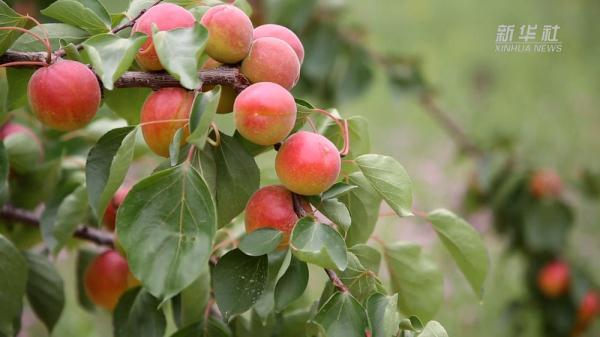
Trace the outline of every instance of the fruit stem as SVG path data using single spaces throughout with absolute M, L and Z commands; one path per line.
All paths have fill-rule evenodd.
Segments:
M 348 124 L 347 120 L 339 118 L 327 111 L 322 109 L 315 108 L 313 111 L 320 113 L 326 116 L 332 120 L 337 124 L 340 129 L 342 136 L 344 142 L 343 147 L 339 152 L 341 157 L 345 157 L 349 152 L 350 148 L 350 144 Z
M 215 134 L 215 140 L 210 139 L 210 138 L 211 137 L 207 138 L 207 140 L 212 146 L 216 147 L 220 145 L 221 141 L 221 135 L 218 127 L 215 122 L 211 122 L 211 125 L 210 125 Z

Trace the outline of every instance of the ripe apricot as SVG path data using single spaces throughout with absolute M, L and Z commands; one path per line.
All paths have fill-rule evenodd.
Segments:
M 304 48 L 300 40 L 296 34 L 292 31 L 286 27 L 280 25 L 274 24 L 266 24 L 255 28 L 253 36 L 254 40 L 265 37 L 271 37 L 280 39 L 287 43 L 294 51 L 298 57 L 300 64 L 302 64 L 304 59 Z
M 152 26 L 155 25 L 161 31 L 166 31 L 181 28 L 193 27 L 195 20 L 194 16 L 187 10 L 177 5 L 170 3 L 162 3 L 148 9 L 136 22 L 132 29 L 132 33 L 141 32 L 149 36 L 136 55 L 136 62 L 143 68 L 150 71 L 157 71 L 163 69 L 153 44 L 152 37 Z
M 83 127 L 94 117 L 100 105 L 101 93 L 97 77 L 88 67 L 81 63 L 69 60 L 61 60 L 49 66 L 38 69 L 32 76 L 28 85 L 28 97 L 30 106 L 39 121 L 49 127 L 63 131 L 69 131 Z
M 533 174 L 529 183 L 529 187 L 530 191 L 534 197 L 539 198 L 554 198 L 559 197 L 562 192 L 563 188 L 562 180 L 561 179 L 557 172 L 551 169 L 542 169 L 533 173 Z
M 248 55 L 242 63 L 241 71 L 252 83 L 263 82 L 273 82 L 278 84 L 289 90 L 293 88 L 299 79 L 300 71 L 300 62 L 297 55 L 290 45 L 280 39 L 271 37 L 263 37 L 254 41 Z
M 189 133 L 188 121 L 193 102 L 194 96 L 193 92 L 180 88 L 164 88 L 150 94 L 143 105 L 141 114 L 142 132 L 145 140 L 150 149 L 160 156 L 169 157 L 169 147 L 177 130 L 185 126 L 185 130 L 181 143 L 183 145 Z
M 109 203 L 105 211 L 103 218 L 103 222 L 106 227 L 112 231 L 114 231 L 116 222 L 116 216 L 118 209 L 124 200 L 126 196 L 130 189 L 131 188 L 125 187 L 120 187 L 117 191 Z
M 93 303 L 107 310 L 112 311 L 116 306 L 121 295 L 133 284 L 132 279 L 126 259 L 115 250 L 108 250 L 95 258 L 87 268 L 84 277 L 84 282 L 86 293 Z
M 312 132 L 300 131 L 289 137 L 281 146 L 276 156 L 275 167 L 277 175 L 284 186 L 293 192 L 303 195 L 316 195 L 322 193 L 335 183 L 340 173 L 341 161 L 338 150 L 332 142 L 323 136 Z
M 242 136 L 254 143 L 267 146 L 275 144 L 284 140 L 293 128 L 296 120 L 297 108 L 293 96 L 284 88 L 277 84 L 268 82 L 262 82 L 251 85 L 239 94 L 234 103 L 234 118 L 236 127 Z
M 235 99 L 238 95 L 236 91 L 232 87 L 228 86 L 221 86 L 221 94 L 219 102 L 217 109 L 217 113 L 224 114 L 233 112 L 233 106 Z M 222 63 L 218 62 L 211 58 L 210 58 L 203 64 L 202 69 L 212 69 L 217 68 L 223 65 Z M 205 92 L 212 90 L 215 87 L 212 85 L 202 85 L 202 91 Z
M 565 293 L 568 289 L 570 281 L 570 270 L 568 265 L 561 261 L 554 261 L 544 266 L 538 273 L 538 286 L 541 292 L 548 297 L 555 298 Z
M 282 231 L 284 236 L 278 248 L 285 248 L 289 243 L 289 237 L 294 226 L 298 220 L 298 216 L 294 211 L 292 193 L 284 187 L 279 185 L 270 185 L 262 188 L 255 192 L 249 200 L 246 207 L 245 214 L 245 228 L 248 233 L 261 228 L 273 228 Z M 310 204 L 306 200 L 302 199 L 302 206 L 306 212 L 311 212 Z
M 230 64 L 239 63 L 248 53 L 252 43 L 253 27 L 249 17 L 240 9 L 232 5 L 218 5 L 209 9 L 202 17 L 200 22 L 207 28 L 209 35 L 206 51 L 209 56 L 219 62 Z

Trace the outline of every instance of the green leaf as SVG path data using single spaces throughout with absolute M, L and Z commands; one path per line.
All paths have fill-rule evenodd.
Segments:
M 352 220 L 349 212 L 345 204 L 336 199 L 327 199 L 319 201 L 317 196 L 308 199 L 310 199 L 312 205 L 332 222 L 337 225 L 341 227 L 345 231 L 347 231 L 351 225 Z
M 233 5 L 241 9 L 246 15 L 251 16 L 253 12 L 253 8 L 252 7 L 248 2 L 247 0 L 235 0 L 233 3 Z
M 200 149 L 204 148 L 211 123 L 215 116 L 219 103 L 221 92 L 221 86 L 217 86 L 213 89 L 204 93 L 198 93 L 195 97 L 190 118 L 190 124 L 191 134 L 187 137 L 187 142 L 194 145 Z
M 178 164 L 180 155 L 181 143 L 181 139 L 183 135 L 184 129 L 185 128 L 179 128 L 176 132 L 169 146 L 169 161 L 171 166 L 174 166 Z
M 166 329 L 166 319 L 164 314 L 161 309 L 158 309 L 160 302 L 143 288 L 138 287 L 129 290 L 122 295 L 113 313 L 114 337 L 128 337 L 133 336 L 156 337 L 163 337 Z
M 387 293 L 381 281 L 376 275 L 374 270 L 371 270 L 364 266 L 357 256 L 352 253 L 348 253 L 348 266 L 345 270 L 338 273 L 340 280 L 347 285 L 351 293 L 359 302 L 363 303 L 374 293 Z
M 405 330 L 413 331 L 416 332 L 420 332 L 422 331 L 424 327 L 422 323 L 418 317 L 413 315 L 414 316 L 408 316 L 410 317 L 404 319 L 399 323 L 400 329 Z
M 255 257 L 247 256 L 241 251 L 236 249 L 227 253 L 222 257 L 214 268 L 212 277 L 215 296 L 218 306 L 225 319 L 229 319 L 233 316 L 244 312 L 252 307 L 258 300 L 261 296 L 266 286 L 268 265 L 268 259 L 266 255 Z
M 368 319 L 364 310 L 358 301 L 352 297 L 351 293 L 338 293 L 333 295 L 319 310 L 312 322 L 318 326 L 323 334 L 328 337 L 364 337 L 369 327 Z
M 244 210 L 247 203 L 254 192 L 259 188 L 260 180 L 260 171 L 253 157 L 247 153 L 241 144 L 232 137 L 222 134 L 219 146 L 212 148 L 214 158 L 216 165 L 216 198 L 218 217 L 218 224 L 220 227 L 227 224 Z
M 61 41 L 78 44 L 91 35 L 86 31 L 68 24 L 58 23 L 46 23 L 39 26 L 33 27 L 30 31 L 42 36 L 44 30 L 47 32 L 53 51 L 61 47 Z M 22 34 L 11 47 L 12 50 L 27 52 L 40 51 L 46 51 L 45 46 L 40 42 L 28 34 Z
M 211 251 L 213 238 L 216 230 L 216 210 L 208 187 L 200 174 L 186 163 L 172 168 L 160 171 L 142 180 L 132 188 L 117 213 L 117 232 L 122 245 L 126 252 L 131 270 L 149 292 L 156 297 L 166 300 L 178 293 L 198 278 L 208 260 Z
M 200 58 L 206 45 L 208 38 L 208 30 L 197 21 L 193 28 L 182 28 L 166 31 L 158 31 L 153 27 L 153 42 L 161 64 L 171 75 L 180 81 L 183 87 L 192 90 L 199 88 L 201 84 L 198 74 L 201 66 Z
M 479 233 L 468 223 L 453 213 L 444 209 L 440 209 L 429 213 L 427 217 L 432 224 L 441 241 L 453 257 L 460 269 L 467 279 L 472 288 L 481 300 L 483 296 L 484 284 L 489 268 L 489 258 L 483 241 Z
M 63 280 L 55 268 L 46 257 L 28 252 L 24 254 L 27 259 L 29 267 L 29 271 L 27 283 L 27 299 L 33 310 L 48 329 L 51 332 L 58 321 L 60 317 L 65 304 L 65 298 Z
M 523 234 L 525 243 L 528 249 L 534 252 L 556 254 L 562 251 L 567 243 L 569 229 L 574 225 L 574 215 L 570 208 L 562 202 L 552 201 L 543 201 L 535 204 L 528 208 L 524 216 L 524 227 Z
M 373 337 L 383 337 L 396 336 L 399 329 L 400 316 L 397 310 L 398 293 L 391 296 L 387 296 L 377 293 L 369 297 L 366 303 L 366 308 L 368 317 L 371 324 Z
M 239 245 L 239 249 L 247 255 L 252 256 L 261 256 L 272 252 L 280 244 L 283 237 L 283 233 L 277 229 L 269 228 L 260 228 L 243 236 Z
M 204 318 L 204 310 L 210 296 L 211 290 L 211 285 L 210 270 L 208 265 L 204 265 L 204 269 L 198 278 L 189 286 L 184 289 L 181 293 L 181 325 L 185 326 L 201 320 Z
M 55 240 L 55 245 L 49 247 L 53 254 L 57 254 L 69 239 L 72 238 L 73 234 L 77 228 L 77 226 L 83 223 L 87 217 L 88 213 L 88 196 L 85 184 L 76 189 L 63 200 L 57 210 L 54 225 L 52 228 L 52 233 Z
M 289 250 L 280 251 L 280 250 L 267 255 L 268 261 L 267 279 L 265 287 L 260 297 L 254 305 L 253 310 L 261 320 L 263 325 L 266 325 L 268 320 L 272 315 L 275 305 L 275 289 L 279 280 L 287 271 L 290 265 L 292 256 Z
M 147 88 L 117 88 L 113 90 L 104 92 L 104 102 L 109 108 L 119 116 L 125 119 L 130 125 L 134 125 L 140 123 L 140 112 L 146 99 L 151 92 L 151 89 Z
M 36 166 L 31 164 L 40 162 L 43 155 L 42 150 L 39 143 L 33 139 L 34 135 L 24 132 L 19 132 L 10 135 L 3 140 L 7 152 L 11 170 L 18 173 L 26 173 Z
M 62 22 L 78 27 L 87 31 L 93 35 L 110 31 L 112 21 L 109 14 L 99 1 L 95 0 L 58 0 L 45 9 L 41 11 L 41 13 Z
M 33 22 L 20 15 L 7 5 L 4 1 L 0 1 L 0 27 L 11 27 L 29 28 L 33 23 Z M 12 30 L 6 30 L 4 31 L 0 31 L 0 55 L 4 54 L 23 33 L 18 31 Z
M 4 191 L 7 185 L 7 181 L 9 173 L 9 168 L 8 159 L 5 147 L 3 142 L 0 142 L 0 193 L 1 195 Z
M 442 302 L 443 298 L 443 277 L 434 262 L 422 254 L 422 250 L 420 246 L 416 244 L 407 242 L 399 242 L 392 245 L 386 245 L 384 248 L 384 255 L 390 275 L 391 283 L 393 291 L 398 293 L 398 305 L 400 310 L 406 314 L 413 314 L 425 319 L 429 319 L 436 313 Z
M 345 194 L 354 189 L 358 188 L 358 186 L 349 184 L 342 182 L 337 182 L 330 188 L 326 191 L 322 193 L 321 199 L 324 200 L 337 198 Z
M 358 156 L 355 161 L 358 166 L 372 186 L 396 213 L 401 217 L 412 215 L 412 183 L 405 169 L 392 157 L 372 154 Z
M 61 171 L 61 159 L 56 159 L 37 166 L 26 174 L 13 176 L 9 181 L 11 195 L 10 199 L 14 206 L 21 208 L 32 209 L 47 198 L 54 190 L 59 179 Z
M 122 183 L 126 175 L 133 158 L 134 153 L 136 136 L 138 128 L 131 126 L 111 130 L 101 137 L 89 152 L 86 163 L 86 180 L 88 188 L 88 196 L 90 205 L 100 219 L 103 216 L 106 208 L 112 198 Z
M 6 75 L 8 83 L 7 107 L 7 111 L 11 111 L 15 109 L 20 108 L 28 104 L 27 93 L 28 82 L 35 71 L 35 69 L 27 68 L 11 68 L 6 69 Z M 0 30 L 0 37 L 2 32 Z
M 423 330 L 417 337 L 448 337 L 448 335 L 446 331 L 440 323 L 436 321 L 429 321 L 426 325 Z
M 346 234 L 346 241 L 349 247 L 359 243 L 364 243 L 369 239 L 374 229 L 379 217 L 379 213 L 380 205 L 382 200 L 378 193 L 373 189 L 368 181 L 361 172 L 355 172 L 349 175 L 349 182 L 359 187 L 341 196 L 340 199 L 347 207 L 351 217 L 351 225 Z
M 274 291 L 275 309 L 276 312 L 280 312 L 286 308 L 297 299 L 301 297 L 305 290 L 308 284 L 309 272 L 307 264 L 293 257 L 291 258 L 290 264 L 286 272 L 278 281 Z
M 22 308 L 22 300 L 25 293 L 28 274 L 27 262 L 25 258 L 11 242 L 7 240 L 4 236 L 0 235 L 0 274 L 3 275 L 0 279 L 0 303 L 2 303 L 2 310 L 0 316 L 0 333 L 8 336 L 12 336 L 17 332 L 13 330 L 13 320 L 19 316 Z
M 137 33 L 128 38 L 122 38 L 112 34 L 108 33 L 94 36 L 83 43 L 84 49 L 93 67 L 95 72 L 100 78 L 105 88 L 109 90 L 113 90 L 115 81 L 124 73 L 129 69 L 135 58 L 136 54 L 142 45 L 147 39 L 146 35 L 141 33 Z
M 340 234 L 330 226 L 316 222 L 313 218 L 305 217 L 298 221 L 293 230 L 291 237 L 291 245 L 293 254 L 300 260 L 326 268 L 335 268 L 340 270 L 344 270 L 348 263 L 346 246 L 344 241 Z
M 377 249 L 370 246 L 366 244 L 358 244 L 349 248 L 349 252 L 355 255 L 363 266 L 375 274 L 378 274 L 379 272 L 381 261 L 381 254 Z
M 232 333 L 230 329 L 224 322 L 220 321 L 211 316 L 208 319 L 208 324 L 204 321 L 197 322 L 191 325 L 185 327 L 170 336 L 172 337 L 232 337 Z

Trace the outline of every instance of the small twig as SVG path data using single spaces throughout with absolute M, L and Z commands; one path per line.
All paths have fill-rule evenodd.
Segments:
M 344 142 L 343 147 L 340 151 L 340 157 L 344 157 L 348 154 L 350 147 L 350 143 L 347 120 L 339 118 L 327 111 L 322 109 L 313 109 L 313 111 L 320 113 L 324 115 L 334 121 L 340 129 L 341 134 Z
M 43 44 L 47 51 L 46 50 L 46 55 L 45 59 L 46 65 L 50 64 L 50 63 L 52 59 L 52 51 L 50 43 L 48 39 L 45 39 L 37 34 L 31 31 L 20 27 L 10 26 L 8 27 L 0 27 L 0 30 L 13 31 L 18 31 L 22 33 L 27 34 L 33 37 L 34 39 Z
M 299 218 L 302 218 L 308 215 L 308 212 L 304 208 L 302 204 L 302 196 L 292 192 L 292 202 L 294 211 Z M 343 293 L 349 292 L 348 288 L 341 280 L 333 270 L 328 268 L 324 268 L 326 273 L 337 290 Z
M 13 222 L 16 222 L 35 227 L 40 227 L 40 222 L 39 217 L 30 212 L 16 208 L 10 205 L 4 205 L 0 211 L 0 218 Z M 107 232 L 85 226 L 79 226 L 74 233 L 74 237 L 95 243 L 102 246 L 114 247 L 114 240 L 111 234 L 107 233 Z
M 453 121 L 446 112 L 441 109 L 435 102 L 434 98 L 430 92 L 425 92 L 421 97 L 421 102 L 424 107 L 426 112 L 440 124 L 454 140 L 460 149 L 461 150 L 470 155 L 476 157 L 480 157 L 483 155 L 483 151 L 470 139 L 460 126 Z
M 139 18 L 149 9 L 157 5 L 163 1 L 164 0 L 159 0 L 157 1 L 147 8 L 143 9 L 133 18 L 126 23 L 121 25 L 114 28 L 113 28 L 111 32 L 115 34 L 127 28 L 132 27 L 133 27 Z

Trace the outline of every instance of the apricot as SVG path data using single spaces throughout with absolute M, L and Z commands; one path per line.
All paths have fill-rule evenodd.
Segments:
M 109 250 L 95 257 L 86 270 L 84 277 L 84 284 L 87 295 L 95 304 L 107 310 L 112 311 L 116 306 L 121 295 L 128 289 L 136 284 L 129 270 L 128 263 L 124 257 L 119 254 L 116 250 Z
M 533 173 L 533 174 L 529 183 L 529 188 L 532 195 L 537 198 L 554 198 L 559 197 L 562 192 L 563 188 L 562 180 L 561 179 L 557 172 L 551 169 L 542 169 Z
M 304 59 L 304 48 L 300 40 L 296 34 L 292 31 L 286 27 L 280 25 L 274 24 L 266 24 L 255 28 L 253 36 L 254 40 L 265 37 L 271 37 L 280 39 L 287 43 L 293 49 L 297 56 L 299 60 L 300 64 L 302 64 Z
M 103 222 L 106 227 L 112 231 L 114 231 L 116 222 L 116 216 L 118 209 L 124 200 L 126 196 L 130 189 L 129 187 L 120 187 L 117 191 L 109 203 L 105 211 L 103 218 Z
M 234 89 L 228 86 L 221 86 L 221 94 L 219 102 L 217 109 L 217 113 L 223 114 L 230 113 L 233 111 L 234 102 L 238 94 Z M 202 69 L 212 69 L 217 68 L 223 65 L 222 63 L 218 62 L 213 59 L 209 58 L 202 67 Z M 205 92 L 212 90 L 215 87 L 212 85 L 202 85 L 202 91 Z
M 149 36 L 136 55 L 136 61 L 141 67 L 149 71 L 157 71 L 163 69 L 155 49 L 152 39 L 152 29 L 153 25 L 157 26 L 158 30 L 165 31 L 181 28 L 185 28 L 192 27 L 195 22 L 194 16 L 188 11 L 182 7 L 171 3 L 162 3 L 148 9 L 136 22 L 132 29 L 132 33 L 140 32 Z
M 284 187 L 279 185 L 272 185 L 261 188 L 252 195 L 247 204 L 245 211 L 245 228 L 248 233 L 261 228 L 273 228 L 282 231 L 284 235 L 282 240 L 278 248 L 285 248 L 289 243 L 289 238 L 292 230 L 298 220 L 298 216 L 294 211 L 292 193 Z M 302 198 L 302 206 L 307 213 L 312 211 L 310 205 L 306 200 Z
M 578 312 L 578 320 L 585 322 L 591 322 L 600 312 L 600 294 L 594 291 L 588 291 L 584 296 L 581 302 Z
M 183 145 L 189 133 L 188 121 L 194 98 L 193 92 L 180 88 L 164 88 L 150 94 L 146 100 L 142 108 L 141 117 L 142 131 L 145 141 L 152 151 L 161 156 L 165 157 L 169 157 L 169 147 L 177 130 L 185 126 L 184 134 L 182 138 L 181 145 Z
M 202 17 L 200 23 L 206 27 L 209 33 L 209 37 L 205 50 L 209 56 L 219 62 L 230 64 L 234 64 L 240 62 L 248 53 L 252 43 L 253 27 L 249 17 L 240 9 L 232 5 L 219 5 L 209 9 Z
M 554 261 L 544 266 L 538 273 L 538 286 L 541 292 L 546 296 L 550 298 L 555 298 L 565 293 L 568 289 L 570 281 L 570 270 L 568 265 L 561 261 Z
M 17 154 L 19 156 L 19 160 L 12 163 L 11 161 L 11 169 L 15 169 L 18 171 L 26 171 L 33 162 L 41 162 L 44 157 L 44 148 L 38 136 L 29 128 L 17 123 L 11 122 L 6 122 L 0 129 L 0 137 L 8 151 L 9 157 L 11 156 L 11 142 L 22 142 L 23 145 L 28 147 L 25 149 L 20 147 L 21 152 Z M 22 165 L 22 163 L 28 165 L 28 167 L 12 167 L 15 165 Z M 19 140 L 20 137 L 23 140 Z M 26 150 L 26 153 L 22 152 Z
M 268 146 L 281 142 L 287 137 L 293 128 L 296 120 L 297 108 L 293 96 L 284 88 L 277 84 L 268 82 L 263 82 L 254 84 L 242 91 L 236 99 L 234 105 L 234 119 L 236 127 L 239 132 L 243 137 L 256 144 Z
M 340 156 L 338 150 L 332 142 L 323 136 L 312 132 L 300 131 L 289 137 L 281 146 L 276 156 L 275 165 L 276 172 L 280 180 L 286 188 L 298 194 L 305 195 L 316 195 L 322 193 L 334 184 L 338 178 L 340 172 L 341 162 Z
M 49 127 L 63 131 L 71 131 L 85 126 L 95 115 L 100 105 L 101 93 L 97 77 L 88 67 L 81 63 L 69 60 L 61 60 L 49 66 L 38 69 L 32 76 L 28 85 L 28 96 L 30 106 L 39 121 Z
M 271 37 L 263 37 L 254 41 L 248 55 L 242 63 L 241 71 L 252 83 L 261 82 L 273 82 L 278 84 L 289 90 L 293 88 L 297 82 L 300 74 L 300 62 L 297 55 L 290 45 L 280 39 Z

